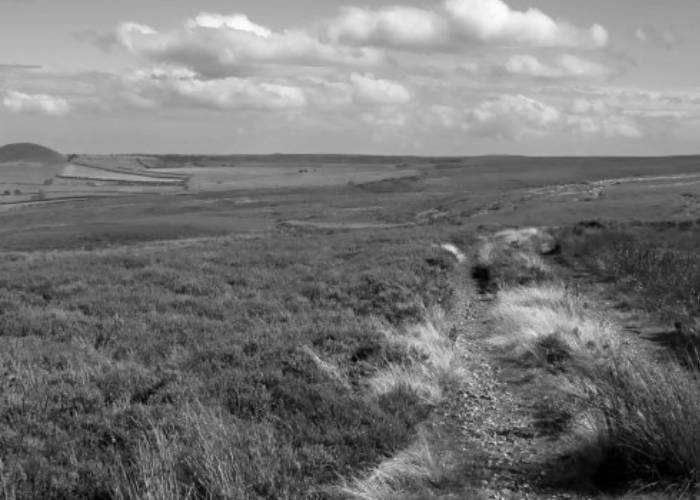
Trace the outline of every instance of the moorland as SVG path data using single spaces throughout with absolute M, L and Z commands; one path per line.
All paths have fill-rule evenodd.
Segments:
M 62 155 L 32 144 L 0 148 L 0 468 L 0 496 L 7 499 L 54 498 L 128 499 L 397 498 L 692 498 L 700 481 L 700 388 L 697 349 L 700 265 L 694 251 L 700 239 L 700 157 L 612 158 L 288 156 Z

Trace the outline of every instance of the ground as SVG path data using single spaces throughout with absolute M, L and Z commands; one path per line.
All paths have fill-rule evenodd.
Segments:
M 617 247 L 585 258 L 573 256 L 582 236 L 612 241 L 629 228 L 645 228 L 691 247 L 700 215 L 700 157 L 634 159 L 484 157 L 480 158 L 268 157 L 181 157 L 132 155 L 71 158 L 103 169 L 189 176 L 188 187 L 129 185 L 75 185 L 64 179 L 49 186 L 43 199 L 6 196 L 0 212 L 0 369 L 5 380 L 0 407 L 0 488 L 5 498 L 562 498 L 617 497 L 646 489 L 647 476 L 610 486 L 599 478 L 598 450 L 581 458 L 578 418 L 593 418 L 552 386 L 581 387 L 587 375 L 561 363 L 568 358 L 606 360 L 609 347 L 599 333 L 615 330 L 615 345 L 652 364 L 661 359 L 659 337 L 674 330 L 674 312 L 659 314 L 634 298 L 638 285 L 624 292 L 598 263 L 616 264 Z M 550 313 L 552 328 L 527 344 L 537 327 L 529 310 L 533 301 Z

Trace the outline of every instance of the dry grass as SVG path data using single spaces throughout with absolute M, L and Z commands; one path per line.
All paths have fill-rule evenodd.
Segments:
M 281 444 L 272 426 L 262 423 L 254 425 L 241 422 L 220 412 L 198 405 L 187 407 L 171 426 L 153 423 L 150 430 L 141 439 L 134 455 L 129 459 L 123 458 L 113 472 L 112 484 L 114 497 L 119 500 L 142 499 L 165 500 L 186 500 L 194 498 L 265 498 L 269 497 L 286 498 L 294 495 L 285 487 L 288 477 L 299 472 L 289 468 L 288 464 L 293 462 L 294 450 Z
M 426 482 L 436 480 L 440 475 L 440 468 L 425 436 L 421 435 L 418 441 L 412 446 L 380 464 L 367 476 L 363 478 L 357 478 L 345 484 L 339 488 L 339 492 L 348 498 L 360 500 L 401 500 L 405 498 L 407 489 L 415 488 Z
M 448 335 L 449 328 L 444 313 L 438 309 L 433 309 L 429 315 L 430 319 L 421 324 L 408 327 L 402 333 L 394 329 L 385 328 L 384 332 L 388 343 L 397 345 L 408 353 L 406 357 L 401 363 L 391 363 L 385 368 L 377 372 L 368 382 L 373 395 L 380 396 L 401 388 L 408 388 L 415 392 L 427 404 L 437 404 L 442 400 L 444 387 L 458 383 L 468 375 L 463 370 L 458 351 Z
M 611 362 L 590 364 L 580 375 L 586 379 L 589 434 L 587 453 L 596 455 L 598 466 L 593 479 L 606 486 L 635 483 L 672 485 L 683 487 L 700 485 L 700 381 L 697 374 L 670 363 L 662 364 L 645 359 L 620 356 Z M 610 468 L 614 466 L 615 474 L 611 477 Z
M 178 458 L 181 453 L 180 447 L 174 442 L 168 439 L 161 429 L 154 427 L 149 435 L 145 436 L 140 442 L 136 450 L 135 456 L 129 469 L 123 464 L 114 471 L 113 493 L 115 500 L 128 500 L 140 498 L 152 500 L 188 500 L 193 497 L 193 489 L 179 484 L 177 477 Z
M 549 282 L 532 286 L 518 286 L 501 290 L 492 311 L 497 331 L 490 341 L 516 360 L 531 362 L 546 369 L 561 368 L 551 379 L 551 387 L 564 396 L 573 413 L 568 424 L 568 436 L 579 462 L 568 471 L 579 481 L 590 482 L 599 489 L 617 491 L 631 487 L 662 489 L 674 497 L 691 496 L 700 483 L 700 375 L 672 361 L 657 361 L 644 352 L 630 352 L 624 347 L 617 327 L 583 297 L 558 284 Z M 513 254 L 516 267 L 523 274 L 530 272 L 527 267 L 541 267 L 532 252 L 524 251 L 521 256 Z M 517 234 L 507 233 L 503 238 L 516 239 Z
M 338 365 L 324 359 L 312 348 L 308 346 L 304 346 L 302 349 L 308 356 L 315 366 L 323 373 L 346 389 L 350 389 L 350 384 L 347 373 Z
M 546 363 L 556 363 L 566 359 L 589 360 L 608 355 L 614 350 L 618 341 L 614 325 L 585 306 L 582 299 L 560 285 L 549 284 L 516 288 L 499 292 L 492 314 L 496 322 L 497 334 L 489 341 L 494 345 L 506 350 L 515 358 L 534 358 L 538 361 Z

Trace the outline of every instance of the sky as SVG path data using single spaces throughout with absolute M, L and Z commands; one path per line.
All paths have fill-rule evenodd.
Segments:
M 700 29 L 700 3 L 696 0 L 433 0 L 321 0 L 27 0 L 0 0 L 0 143 L 37 142 L 67 153 L 343 153 L 436 155 L 526 154 L 531 155 L 659 155 L 700 153 Z

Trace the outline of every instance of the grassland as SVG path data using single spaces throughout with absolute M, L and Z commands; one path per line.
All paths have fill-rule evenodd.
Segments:
M 373 397 L 365 397 L 364 379 L 410 355 L 410 347 L 386 340 L 382 328 L 420 321 L 428 307 L 448 302 L 450 261 L 430 249 L 431 240 L 398 233 L 349 235 L 333 238 L 287 232 L 271 238 L 247 240 L 224 238 L 172 248 L 3 255 L 1 267 L 1 370 L 6 381 L 0 406 L 2 465 L 0 470 L 6 496 L 21 498 L 73 498 L 78 497 L 177 498 L 200 497 L 251 498 L 324 497 L 317 488 L 370 465 L 408 443 L 432 404 L 415 389 L 398 385 L 383 388 Z M 327 367 L 335 367 L 343 377 L 329 376 Z
M 694 335 L 700 277 L 693 249 L 697 241 L 697 159 L 563 159 L 493 158 L 452 159 L 305 157 L 234 158 L 243 175 L 291 175 L 293 184 L 221 185 L 213 189 L 135 194 L 17 207 L 0 218 L 0 498 L 232 499 L 259 498 L 445 498 L 459 485 L 465 498 L 489 497 L 472 468 L 441 469 L 443 456 L 483 457 L 485 452 L 463 428 L 437 450 L 432 429 L 452 405 L 458 409 L 449 425 L 462 428 L 465 407 L 488 418 L 509 390 L 528 408 L 528 426 L 547 425 L 547 443 L 524 437 L 522 443 L 539 449 L 537 465 L 549 471 L 563 448 L 576 459 L 567 482 L 532 478 L 529 469 L 512 481 L 536 485 L 541 495 L 616 494 L 652 484 L 678 492 L 697 483 L 697 380 L 682 358 L 650 354 L 627 339 L 600 306 L 568 280 L 567 265 L 625 293 L 628 308 L 642 308 Z M 223 158 L 128 156 L 117 166 L 158 171 L 212 169 Z M 517 387 L 506 382 L 475 400 L 466 389 L 486 364 L 488 377 L 515 370 L 532 382 Z M 331 182 L 299 183 L 316 169 L 338 173 Z M 560 226 L 559 232 L 502 230 L 523 225 Z M 494 439 L 512 431 L 507 420 L 490 430 Z M 468 333 L 463 322 L 469 313 L 482 331 Z M 619 466 L 622 473 L 612 481 L 599 473 Z M 478 359 L 457 342 L 468 335 Z M 351 183 L 353 170 L 373 173 Z M 603 223 L 570 225 L 594 216 Z M 468 256 L 440 248 L 449 242 Z M 512 470 L 525 468 L 513 458 Z

